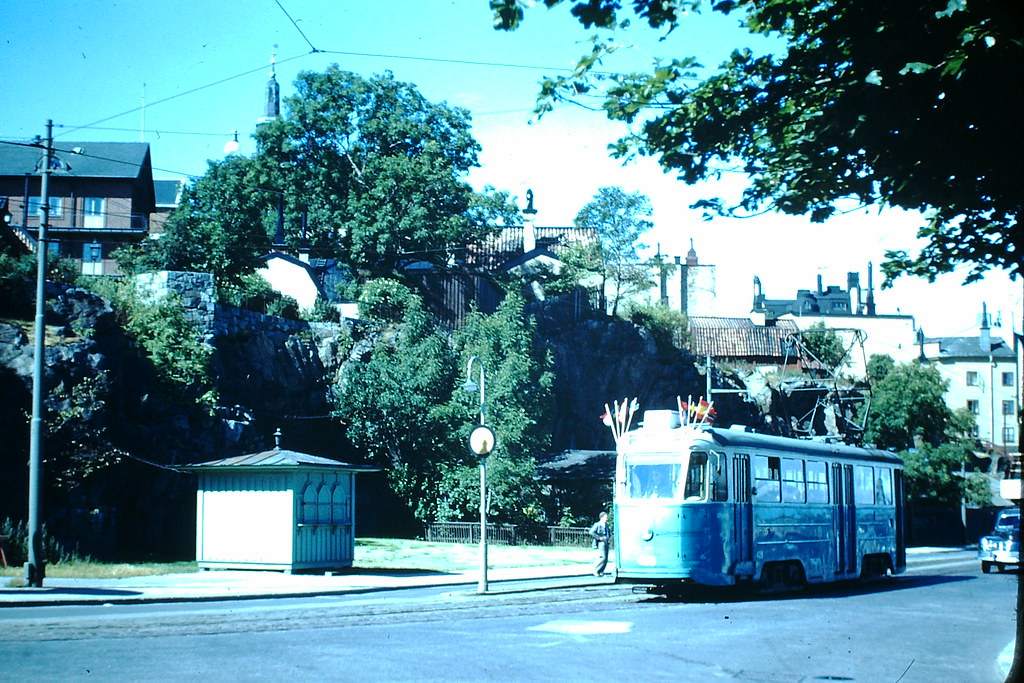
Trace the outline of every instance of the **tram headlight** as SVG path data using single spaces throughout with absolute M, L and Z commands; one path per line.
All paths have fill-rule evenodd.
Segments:
M 646 542 L 646 541 L 650 541 L 654 538 L 654 533 L 652 529 L 648 529 L 643 533 L 641 535 L 641 539 Z

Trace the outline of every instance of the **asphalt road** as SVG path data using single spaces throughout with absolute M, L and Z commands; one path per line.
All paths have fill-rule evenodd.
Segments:
M 698 595 L 675 601 L 632 593 L 629 587 L 612 585 L 479 596 L 469 590 L 424 589 L 357 596 L 224 603 L 0 610 L 0 669 L 7 680 L 286 680 L 551 680 L 810 681 L 1001 682 L 995 658 L 1015 636 L 1016 575 L 982 575 L 974 562 L 929 566 L 903 576 L 872 583 L 813 588 L 795 595 L 755 596 L 726 592 Z

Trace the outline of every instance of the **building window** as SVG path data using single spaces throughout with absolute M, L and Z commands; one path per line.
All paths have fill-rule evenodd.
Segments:
M 1015 415 L 1015 405 L 1013 400 L 1002 400 L 1002 416 L 1011 416 Z
M 105 227 L 104 215 L 104 199 L 95 197 L 85 197 L 83 200 L 83 228 L 101 228 Z
M 980 402 L 977 400 L 967 400 L 967 409 L 974 415 L 978 415 L 980 412 Z
M 102 252 L 102 243 L 87 243 L 83 245 L 82 264 L 82 275 L 103 275 Z
M 1002 386 L 1006 387 L 1010 387 L 1014 386 L 1014 374 L 1011 370 L 1010 372 L 1001 372 L 1002 382 Z
M 966 371 L 966 384 L 969 386 L 978 386 L 979 380 L 978 372 L 974 371 Z
M 62 198 L 55 196 L 48 197 L 49 213 L 49 218 L 59 217 L 62 213 Z M 41 197 L 29 197 L 29 202 L 28 207 L 29 215 L 32 215 L 41 217 L 42 212 Z
M 1004 426 L 1002 431 L 1003 433 L 1003 444 L 1011 444 L 1016 442 L 1015 428 L 1012 426 Z

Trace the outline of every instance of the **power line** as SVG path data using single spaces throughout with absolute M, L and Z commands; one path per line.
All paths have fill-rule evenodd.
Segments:
M 314 54 L 322 51 L 316 48 L 281 3 L 280 0 L 275 0 L 275 2 L 297 31 L 310 47 Z
M 259 67 L 252 69 L 203 85 L 157 100 L 147 105 L 142 105 L 89 123 L 68 128 L 61 136 L 79 130 L 92 127 L 105 122 L 140 111 L 147 106 L 151 107 L 216 86 L 229 82 L 233 80 L 259 72 L 266 68 L 264 64 Z M 302 53 L 279 61 L 278 63 L 284 63 L 308 56 L 313 53 Z
M 566 67 L 558 67 L 539 65 L 531 65 L 456 59 L 377 53 L 356 52 L 335 50 L 317 50 L 322 54 L 346 56 L 417 61 L 475 66 L 535 70 L 572 72 L 573 69 Z

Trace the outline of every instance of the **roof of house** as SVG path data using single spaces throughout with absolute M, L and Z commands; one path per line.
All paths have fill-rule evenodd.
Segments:
M 122 178 L 135 179 L 144 173 L 152 175 L 149 147 L 148 143 L 92 142 L 61 141 L 54 145 L 54 160 L 52 167 L 55 175 L 86 178 Z M 30 144 L 0 144 L 0 176 L 22 176 L 35 173 L 43 155 L 43 148 Z
M 800 332 L 798 327 L 793 320 L 777 320 L 769 325 L 761 326 L 746 318 L 728 318 L 701 316 L 690 316 L 689 321 L 692 351 L 695 355 L 722 358 L 743 358 L 784 359 L 788 348 L 787 337 Z M 789 354 L 795 360 L 797 353 L 795 346 Z
M 173 208 L 178 206 L 180 202 L 182 191 L 184 187 L 184 181 L 178 180 L 154 180 L 155 203 L 157 207 L 164 208 Z
M 543 481 L 572 480 L 607 480 L 614 477 L 616 455 L 615 451 L 582 450 L 572 449 L 556 453 L 540 454 L 537 458 L 537 477 Z
M 465 264 L 485 270 L 494 270 L 511 261 L 524 255 L 524 241 L 525 227 L 521 225 L 502 228 L 497 234 L 466 248 Z M 585 243 L 595 239 L 595 233 L 591 228 L 563 227 L 539 227 L 535 227 L 536 247 L 555 253 L 569 244 Z
M 991 337 L 991 351 L 982 350 L 979 336 L 965 337 L 939 337 L 926 339 L 924 343 L 939 343 L 939 358 L 986 358 L 990 356 L 1001 358 L 1014 358 L 1014 352 L 1001 338 Z

